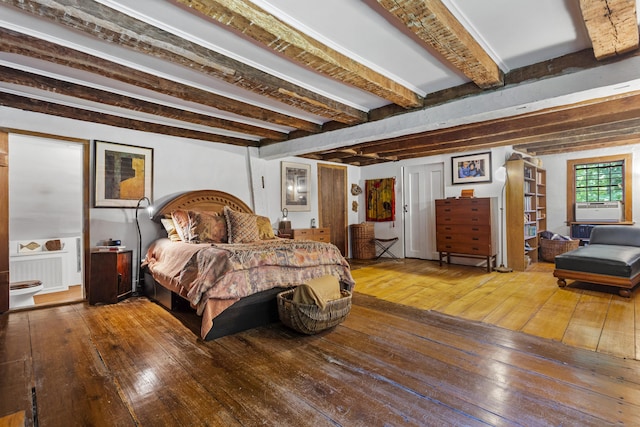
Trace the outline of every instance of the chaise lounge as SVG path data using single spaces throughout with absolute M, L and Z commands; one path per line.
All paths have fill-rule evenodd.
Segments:
M 586 282 L 618 287 L 619 294 L 624 297 L 630 297 L 631 291 L 640 281 L 640 227 L 636 227 L 620 225 L 598 225 L 592 230 L 589 245 L 555 256 L 555 269 L 553 275 L 558 278 L 557 284 L 561 287 L 566 286 L 566 279 L 573 279 Z

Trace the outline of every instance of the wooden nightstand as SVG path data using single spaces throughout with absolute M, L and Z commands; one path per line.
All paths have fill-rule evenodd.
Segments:
M 122 250 L 120 251 L 92 251 L 91 256 L 91 265 L 90 282 L 88 288 L 88 299 L 90 304 L 105 303 L 116 303 L 120 300 L 130 296 L 132 292 L 132 250 Z

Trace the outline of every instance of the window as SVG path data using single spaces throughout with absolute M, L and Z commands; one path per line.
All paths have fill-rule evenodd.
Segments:
M 596 202 L 619 201 L 623 204 L 623 208 L 625 221 L 632 221 L 632 197 L 631 184 L 632 158 L 630 154 L 624 155 L 606 156 L 595 158 L 586 158 L 567 161 L 567 222 L 573 222 L 575 218 L 574 206 L 576 202 Z
M 624 161 L 617 161 L 613 162 L 599 163 L 575 164 L 575 202 L 596 202 L 623 201 L 624 178 Z

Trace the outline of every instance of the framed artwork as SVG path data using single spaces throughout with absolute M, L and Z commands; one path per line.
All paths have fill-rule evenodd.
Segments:
M 452 167 L 452 184 L 460 184 L 492 182 L 491 167 L 491 153 L 489 152 L 475 154 L 455 157 L 451 157 Z
M 143 196 L 153 200 L 153 149 L 107 142 L 95 140 L 94 145 L 94 207 L 136 208 L 138 202 Z
M 281 197 L 282 209 L 286 209 L 289 211 L 310 211 L 310 194 L 309 189 L 310 169 L 310 165 L 288 162 L 281 162 Z

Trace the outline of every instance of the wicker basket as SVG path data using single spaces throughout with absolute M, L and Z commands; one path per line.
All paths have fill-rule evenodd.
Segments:
M 556 256 L 561 254 L 578 248 L 579 246 L 580 240 L 562 240 L 544 239 L 540 239 L 540 258 L 545 261 L 550 262 L 554 262 Z
M 374 240 L 375 236 L 374 229 L 374 223 L 365 223 L 359 224 L 354 224 L 350 225 L 351 234 L 352 258 L 357 259 L 372 259 L 376 258 L 376 249 Z
M 324 310 L 314 304 L 304 304 L 293 302 L 293 294 L 296 289 L 292 289 L 279 293 L 277 296 L 279 319 L 287 326 L 299 332 L 311 335 L 335 326 L 344 321 L 351 309 L 351 293 L 346 290 L 341 290 L 342 298 L 328 302 Z

